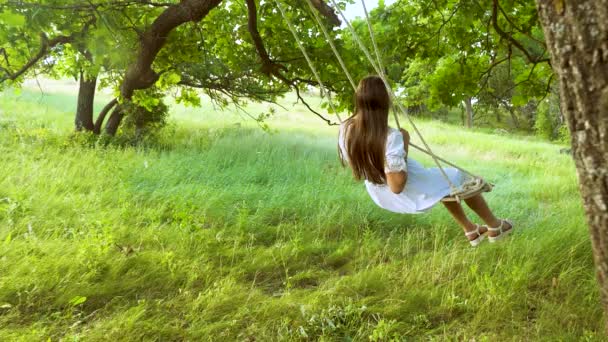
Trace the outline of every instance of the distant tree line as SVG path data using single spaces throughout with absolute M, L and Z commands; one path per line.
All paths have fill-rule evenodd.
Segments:
M 468 128 L 477 125 L 535 131 L 546 138 L 554 139 L 564 135 L 565 122 L 559 103 L 559 93 L 536 7 L 534 2 L 495 0 L 462 1 L 452 0 L 426 0 L 420 1 L 399 1 L 390 6 L 382 5 L 372 13 L 372 22 L 386 67 L 387 74 L 395 84 L 404 89 L 402 98 L 414 115 L 430 115 L 441 118 L 450 110 L 456 109 L 461 115 L 461 123 Z M 355 25 L 363 37 L 368 37 L 366 24 L 361 20 Z

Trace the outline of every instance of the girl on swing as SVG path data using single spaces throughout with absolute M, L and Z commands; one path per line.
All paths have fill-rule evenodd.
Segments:
M 379 206 L 387 210 L 398 213 L 422 213 L 434 206 L 444 197 L 450 194 L 450 187 L 437 168 L 426 169 L 420 163 L 409 157 L 408 150 L 410 137 L 406 130 L 398 130 L 388 126 L 388 118 L 390 103 L 390 98 L 382 79 L 376 76 L 369 76 L 361 80 L 355 94 L 355 110 L 353 115 L 341 124 L 339 136 L 339 151 L 341 159 L 350 165 L 355 179 L 360 180 L 364 179 L 367 190 L 374 202 Z M 511 232 L 513 226 L 510 221 L 496 218 L 482 196 L 480 193 L 464 201 L 487 225 L 474 224 L 469 220 L 459 202 L 442 202 L 464 231 L 472 246 L 476 246 L 488 236 L 489 242 L 494 242 Z M 459 170 L 452 168 L 444 168 L 453 185 L 460 186 L 465 180 L 465 175 Z

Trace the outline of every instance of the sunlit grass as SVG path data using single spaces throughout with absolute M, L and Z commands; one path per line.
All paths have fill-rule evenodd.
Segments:
M 528 136 L 491 134 L 423 120 L 420 127 L 437 153 L 495 182 L 498 187 L 486 197 L 499 216 L 513 218 L 519 232 L 503 243 L 472 248 L 446 212 L 439 207 L 424 215 L 396 215 L 374 206 L 362 184 L 353 182 L 348 171 L 340 167 L 336 151 L 337 128 L 327 126 L 288 98 L 269 124 L 274 133 L 266 133 L 240 111 L 218 111 L 208 102 L 201 108 L 172 107 L 172 122 L 157 141 L 141 147 L 89 146 L 71 137 L 73 95 L 25 91 L 20 96 L 11 92 L 0 94 L 0 340 L 216 340 L 388 340 L 387 336 L 410 340 L 601 340 L 602 320 L 589 240 L 577 187 L 573 161 L 556 146 Z M 248 106 L 252 115 L 269 109 L 266 103 Z M 431 165 L 429 158 L 412 153 L 427 165 Z

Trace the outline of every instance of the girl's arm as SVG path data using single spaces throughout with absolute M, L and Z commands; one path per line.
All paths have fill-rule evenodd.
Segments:
M 400 130 L 402 135 L 403 135 L 405 154 L 406 152 L 406 159 L 409 152 L 409 147 L 410 137 L 409 132 L 402 128 Z
M 408 176 L 406 168 L 407 164 L 407 156 L 409 145 L 410 137 L 408 132 L 404 129 L 400 129 L 403 140 L 403 147 L 405 154 L 399 150 L 402 148 L 401 143 L 396 140 L 392 140 L 391 146 L 398 149 L 389 151 L 389 155 L 395 158 L 402 158 L 406 160 L 401 161 L 406 163 L 400 168 L 393 168 L 393 172 L 386 172 L 385 170 L 387 184 L 393 193 L 398 194 L 402 192 L 405 188 L 407 182 Z
M 404 170 L 399 172 L 392 172 L 386 173 L 386 177 L 387 183 L 390 189 L 393 193 L 398 194 L 402 192 L 405 188 L 405 186 L 407 182 L 407 174 Z

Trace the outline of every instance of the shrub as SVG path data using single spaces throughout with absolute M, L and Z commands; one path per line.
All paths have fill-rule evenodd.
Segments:
M 167 120 L 169 112 L 168 106 L 163 102 L 163 93 L 156 89 L 151 89 L 137 94 L 132 101 L 128 101 L 122 104 L 124 111 L 124 118 L 121 127 L 119 140 L 125 143 L 136 145 L 148 140 L 154 140 L 154 136 L 164 127 L 167 125 Z
M 554 126 L 552 121 L 550 117 L 549 106 L 548 101 L 543 101 L 537 106 L 536 119 L 534 125 L 534 129 L 536 134 L 550 141 L 553 138 Z

